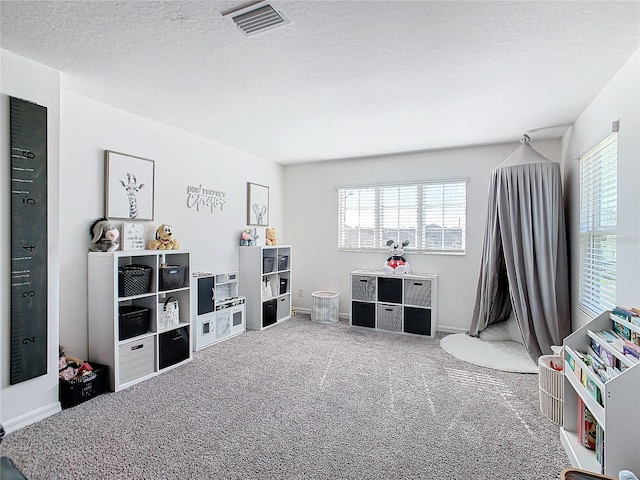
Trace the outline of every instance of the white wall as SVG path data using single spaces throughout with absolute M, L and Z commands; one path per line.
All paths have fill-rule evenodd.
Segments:
M 238 270 L 239 234 L 246 225 L 247 181 L 270 186 L 270 224 L 283 232 L 283 167 L 212 141 L 130 114 L 63 89 L 61 93 L 61 166 L 60 223 L 63 234 L 63 248 L 61 252 L 62 277 L 60 287 L 60 340 L 68 352 L 87 359 L 87 253 L 90 239 L 89 228 L 93 220 L 103 215 L 104 193 L 104 150 L 110 150 L 155 160 L 155 222 L 145 222 L 147 241 L 152 239 L 156 227 L 163 222 L 174 226 L 174 236 L 184 249 L 192 251 L 192 271 L 224 272 Z M 225 192 L 227 201 L 222 211 L 187 208 L 187 185 L 200 186 Z M 260 241 L 265 240 L 262 230 Z M 123 221 L 113 220 L 117 225 Z
M 59 72 L 0 49 L 1 74 L 0 83 L 0 126 L 3 166 L 0 170 L 0 184 L 2 188 L 2 200 L 0 204 L 0 228 L 5 245 L 0 251 L 0 349 L 0 421 L 9 432 L 59 411 L 58 394 L 58 373 L 57 369 L 58 351 L 59 303 L 58 299 L 60 262 L 59 251 L 58 188 L 59 178 Z M 47 148 L 48 262 L 48 290 L 47 294 L 48 322 L 47 342 L 49 367 L 47 374 L 15 385 L 9 385 L 10 337 L 10 249 L 7 245 L 10 235 L 9 142 L 9 96 L 20 98 L 46 107 L 48 136 Z
M 577 157 L 611 134 L 612 121 L 620 120 L 618 140 L 618 223 L 616 300 L 618 305 L 640 307 L 640 248 L 639 244 L 640 222 L 640 50 L 636 52 L 612 79 L 575 122 L 572 130 L 563 138 L 564 161 L 565 197 L 569 204 L 568 216 L 570 239 L 572 290 L 572 326 L 575 331 L 591 319 L 578 309 L 579 247 L 579 168 Z
M 467 196 L 467 250 L 465 255 L 412 254 L 410 245 L 405 252 L 413 271 L 439 274 L 439 331 L 468 331 L 471 321 L 478 279 L 487 205 L 488 189 L 491 171 L 520 145 L 515 143 L 375 157 L 335 162 L 312 163 L 286 167 L 285 173 L 285 200 L 286 236 L 294 248 L 293 305 L 299 308 L 310 308 L 311 292 L 319 290 L 332 290 L 340 293 L 340 313 L 347 314 L 350 310 L 350 272 L 356 269 L 380 269 L 387 256 L 386 252 L 374 253 L 338 252 L 337 247 L 337 187 L 341 185 L 386 181 L 395 182 L 460 177 L 468 177 Z M 551 160 L 560 161 L 561 145 L 559 140 L 536 141 L 534 134 L 532 146 Z M 304 289 L 304 297 L 297 296 L 300 288 Z
M 64 345 L 66 353 L 88 359 L 87 344 L 87 254 L 90 239 L 89 228 L 93 220 L 104 215 L 104 150 L 111 150 L 155 160 L 155 222 L 145 222 L 148 241 L 160 223 L 171 223 L 182 248 L 192 251 L 192 271 L 224 272 L 238 269 L 239 236 L 247 221 L 247 181 L 270 186 L 270 225 L 278 229 L 280 239 L 284 243 L 283 187 L 284 175 L 282 166 L 185 132 L 119 110 L 64 89 L 65 77 L 58 72 L 2 50 L 2 69 L 0 127 L 3 145 L 8 145 L 8 95 L 19 97 L 48 107 L 49 175 L 49 373 L 45 376 L 9 387 L 9 277 L 0 275 L 0 300 L 2 316 L 0 320 L 1 372 L 0 419 L 8 432 L 59 411 L 57 365 L 59 344 Z M 199 186 L 227 193 L 223 210 L 197 209 L 187 207 L 187 186 Z M 4 200 L 0 207 L 0 224 L 4 238 L 9 238 L 10 224 L 8 181 L 8 168 L 0 170 Z M 10 271 L 10 251 L 4 248 L 0 253 L 2 272 Z M 259 232 L 264 242 L 264 227 Z

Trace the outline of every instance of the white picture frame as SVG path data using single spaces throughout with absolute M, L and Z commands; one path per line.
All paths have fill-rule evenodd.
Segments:
M 145 228 L 143 223 L 131 222 L 125 222 L 122 224 L 121 241 L 121 250 L 145 250 Z
M 247 197 L 247 225 L 267 226 L 269 223 L 269 187 L 267 186 L 257 184 L 248 182 Z
M 110 219 L 124 219 L 142 221 L 154 219 L 154 183 L 155 161 L 107 150 L 105 154 L 105 216 Z

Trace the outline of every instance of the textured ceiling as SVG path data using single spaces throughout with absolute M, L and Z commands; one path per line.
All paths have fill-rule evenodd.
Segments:
M 140 115 L 195 133 L 282 164 L 511 141 L 517 141 L 525 130 L 572 123 L 640 45 L 640 2 L 586 1 L 443 1 L 272 1 L 293 23 L 248 38 L 222 12 L 243 2 L 215 1 L 4 1 L 0 2 L 1 48 L 62 71 L 63 87 Z

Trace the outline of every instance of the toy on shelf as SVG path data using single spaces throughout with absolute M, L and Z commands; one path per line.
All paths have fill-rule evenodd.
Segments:
M 404 248 L 409 244 L 409 240 L 402 241 L 402 245 L 394 240 L 388 240 L 386 244 L 389 248 L 388 249 L 390 255 L 382 267 L 382 271 L 386 274 L 406 274 L 410 273 L 410 266 L 405 257 L 404 256 Z
M 106 217 L 101 217 L 93 222 L 90 228 L 91 242 L 89 250 L 93 252 L 111 252 L 117 250 L 119 247 L 118 239 L 120 234 L 118 229 L 114 227 Z
M 63 346 L 59 346 L 59 378 L 68 381 L 92 371 L 93 369 L 90 364 L 76 357 L 74 357 L 65 354 Z
M 240 238 L 240 246 L 255 246 L 256 242 L 259 237 L 256 233 L 256 229 L 251 230 L 250 228 L 245 228 L 242 232 Z
M 156 230 L 155 239 L 149 242 L 149 249 L 156 250 L 178 250 L 180 246 L 179 242 L 174 238 L 172 232 L 173 226 L 170 224 L 161 224 Z
M 266 236 L 265 245 L 277 245 L 277 237 L 276 233 L 275 228 L 267 227 L 266 230 Z

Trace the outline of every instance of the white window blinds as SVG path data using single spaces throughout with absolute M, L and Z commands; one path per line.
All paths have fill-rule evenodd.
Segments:
M 466 232 L 466 180 L 450 180 L 446 181 L 400 184 L 385 184 L 342 187 L 338 188 L 338 248 L 346 250 L 386 249 L 386 243 L 389 239 L 401 241 L 409 240 L 409 250 L 415 252 L 441 252 L 464 253 Z
M 579 307 L 589 314 L 596 315 L 614 307 L 616 303 L 616 252 L 617 230 L 617 133 L 613 133 L 598 145 L 579 157 L 580 167 L 580 244 Z

